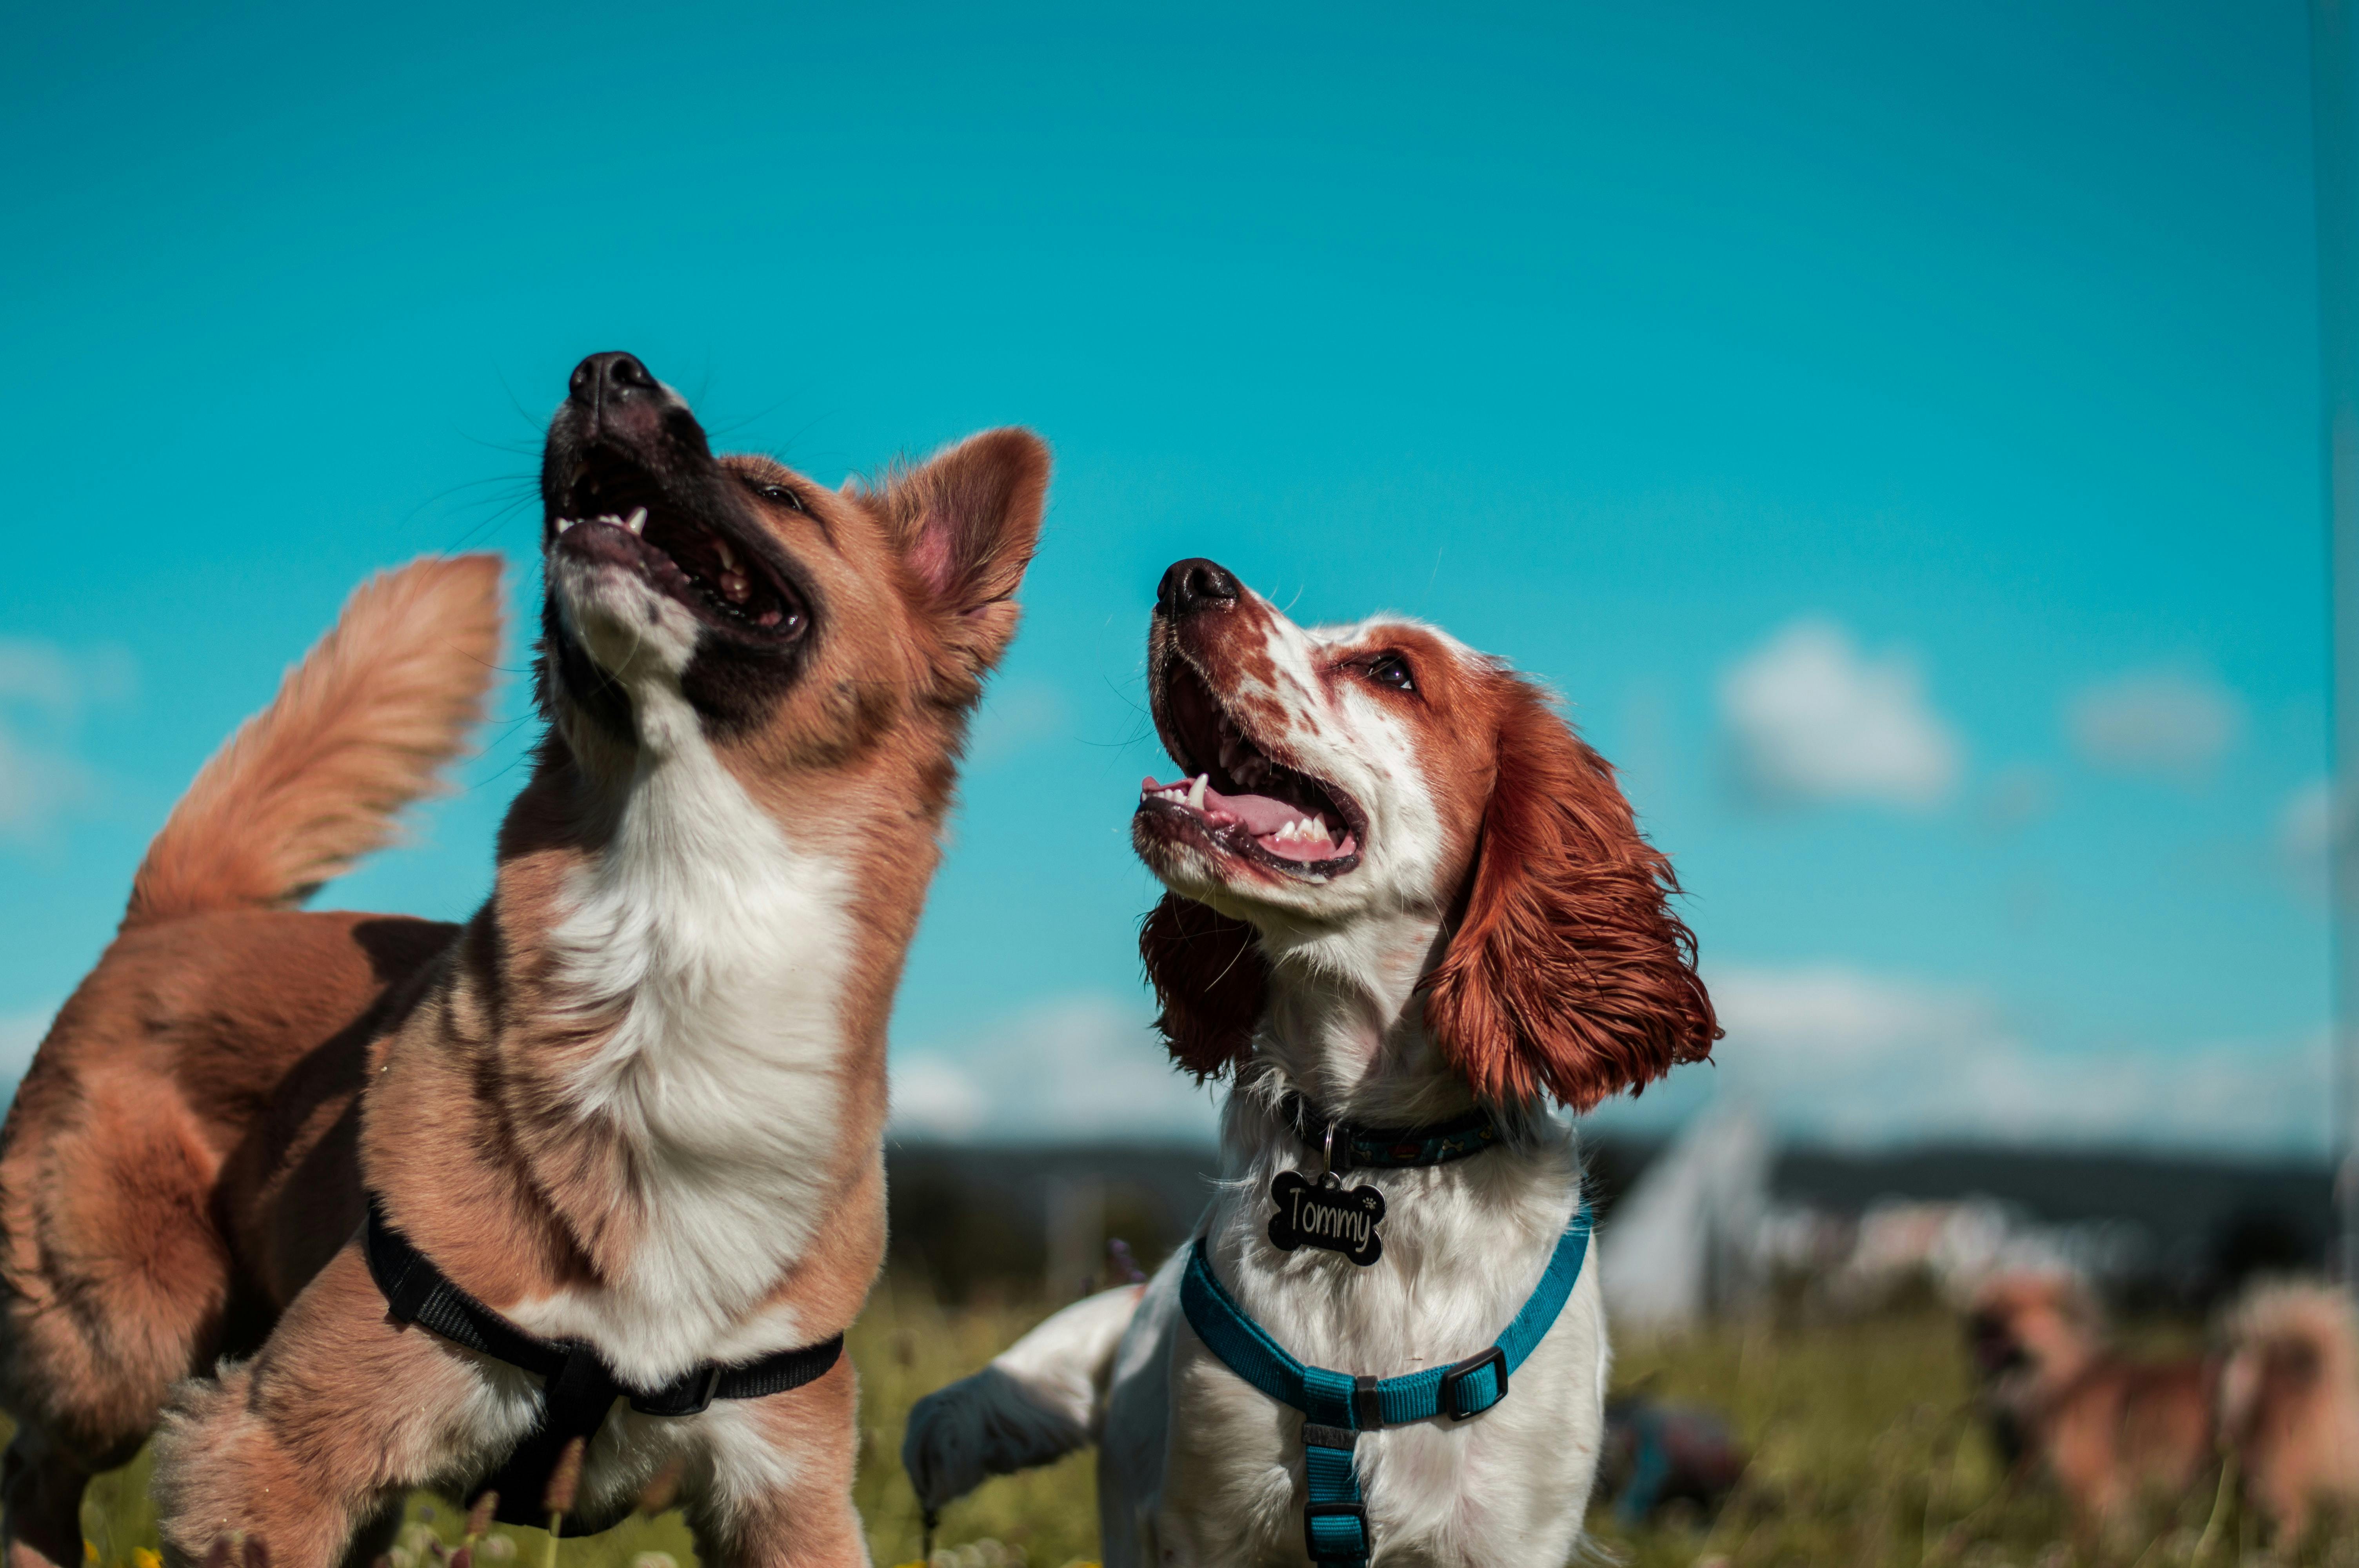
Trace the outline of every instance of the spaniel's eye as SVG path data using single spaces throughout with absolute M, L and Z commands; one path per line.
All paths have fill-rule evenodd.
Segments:
M 790 487 L 776 484 L 766 484 L 759 487 L 757 492 L 764 500 L 786 506 L 799 512 L 806 510 L 800 498 Z
M 1415 692 L 1417 687 L 1407 662 L 1397 654 L 1384 654 L 1372 661 L 1367 667 L 1367 677 L 1379 684 L 1406 692 Z

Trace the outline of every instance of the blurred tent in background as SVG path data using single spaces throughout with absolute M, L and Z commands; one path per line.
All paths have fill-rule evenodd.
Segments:
M 1683 1327 L 1756 1300 L 1760 1290 L 1761 1235 L 1768 1214 L 1774 1149 L 1767 1130 L 1755 1115 L 1739 1106 L 1717 1105 L 1698 1117 L 1645 1170 L 1598 1236 L 1603 1286 L 1610 1316 L 1618 1325 L 1649 1331 Z

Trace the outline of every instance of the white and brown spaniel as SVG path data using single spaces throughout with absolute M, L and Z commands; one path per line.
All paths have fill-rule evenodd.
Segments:
M 1532 1298 L 1582 1206 L 1574 1137 L 1549 1102 L 1582 1110 L 1708 1054 L 1718 1033 L 1666 858 L 1643 839 L 1609 765 L 1576 736 L 1541 687 L 1429 626 L 1388 616 L 1345 627 L 1301 628 L 1210 560 L 1170 568 L 1149 631 L 1149 679 L 1158 732 L 1186 777 L 1144 787 L 1132 830 L 1136 849 L 1169 891 L 1144 923 L 1142 950 L 1175 1061 L 1201 1077 L 1233 1077 L 1223 1129 L 1225 1180 L 1199 1236 L 1146 1285 L 1104 1292 L 1056 1314 L 982 1372 L 920 1402 L 904 1454 L 922 1504 L 934 1509 L 981 1480 L 1096 1440 L 1107 1564 L 1301 1563 L 1307 1556 L 1305 1416 L 1245 1380 L 1194 1328 L 1183 1295 L 1219 1296 L 1297 1362 L 1364 1379 L 1397 1379 L 1478 1358 Z M 1600 1448 L 1609 1348 L 1593 1263 L 1513 1371 L 1512 1392 L 1462 1421 L 1444 1413 L 1342 1434 L 1375 1560 L 1386 1564 L 1562 1564 L 1578 1543 Z M 1278 1246 L 1271 1193 L 1283 1173 L 1317 1176 L 1356 1148 L 1347 1180 L 1381 1194 L 1382 1254 L 1366 1266 L 1321 1245 Z M 1472 1128 L 1482 1137 L 1430 1159 L 1434 1130 Z M 1195 1254 L 1219 1291 L 1188 1281 Z

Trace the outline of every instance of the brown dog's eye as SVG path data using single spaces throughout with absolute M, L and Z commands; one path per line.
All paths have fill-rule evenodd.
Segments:
M 1414 693 L 1417 689 L 1412 675 L 1406 661 L 1398 655 L 1386 654 L 1378 656 L 1366 666 L 1367 677 L 1375 682 L 1401 691 Z
M 765 500 L 788 507 L 799 512 L 806 510 L 800 498 L 790 487 L 776 484 L 765 484 L 757 487 L 757 493 Z

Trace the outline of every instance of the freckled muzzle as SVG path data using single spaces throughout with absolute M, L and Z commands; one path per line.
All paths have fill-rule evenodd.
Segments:
M 1134 818 L 1134 838 L 1149 859 L 1158 845 L 1185 845 L 1277 871 L 1326 881 L 1358 866 L 1366 830 L 1366 816 L 1343 790 L 1284 761 L 1271 741 L 1219 696 L 1221 628 L 1201 623 L 1241 613 L 1245 594 L 1234 578 L 1215 563 L 1194 558 L 1175 564 L 1162 579 L 1150 638 L 1150 683 L 1155 720 L 1167 750 L 1187 776 L 1169 784 L 1145 778 Z

